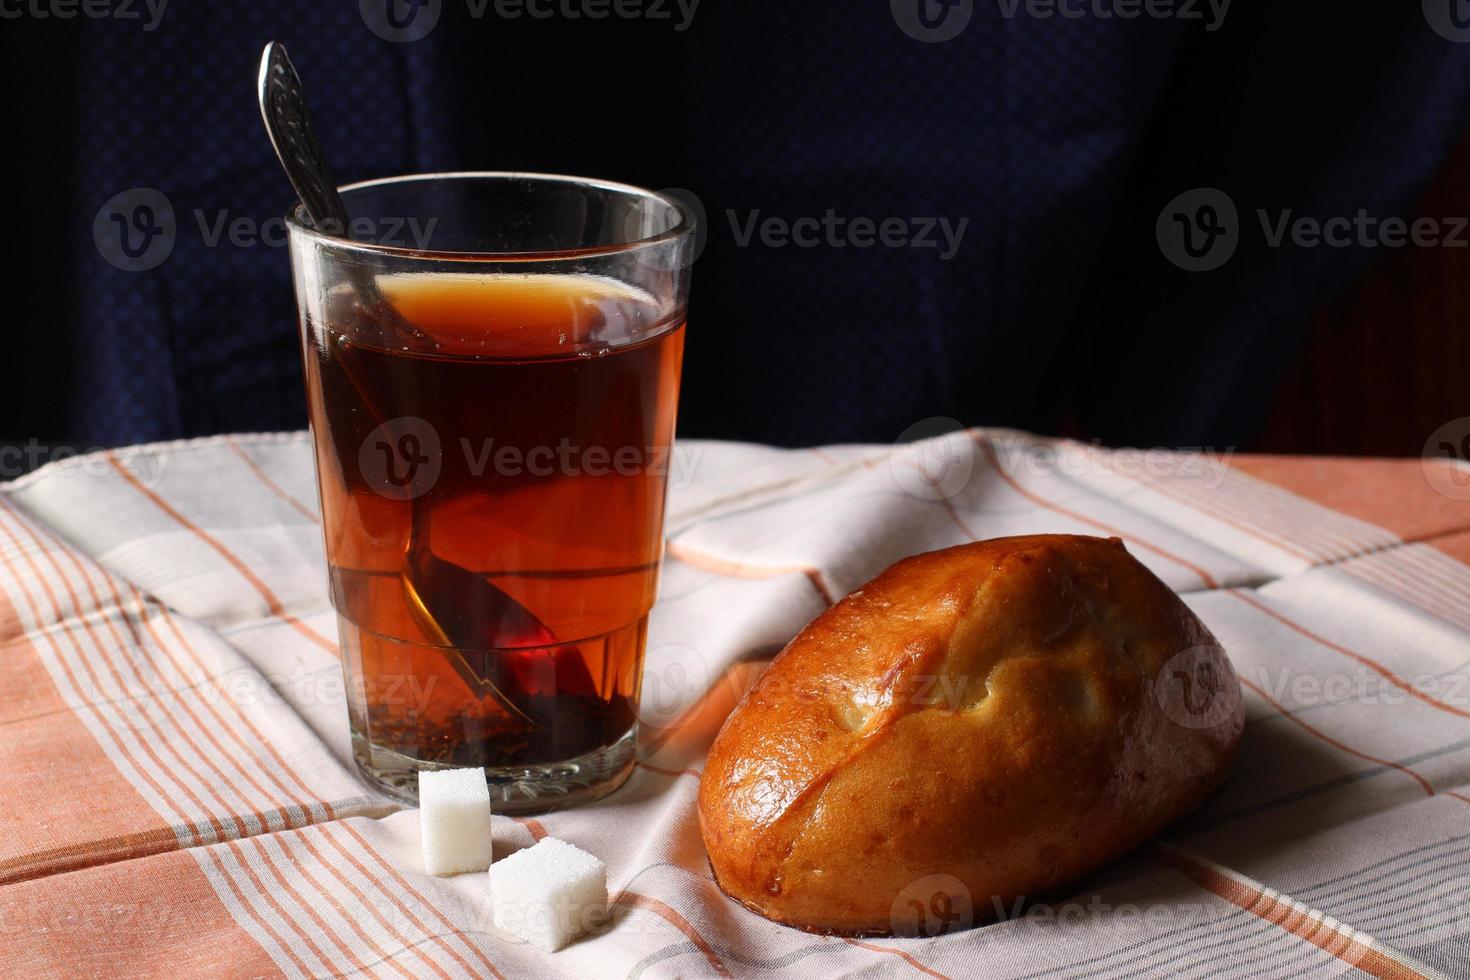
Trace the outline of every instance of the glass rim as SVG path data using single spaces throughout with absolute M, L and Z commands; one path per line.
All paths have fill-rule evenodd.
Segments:
M 345 252 L 409 259 L 460 261 L 548 261 L 614 255 L 649 249 L 692 235 L 695 229 L 693 217 L 678 200 L 666 194 L 622 182 L 560 174 L 523 171 L 475 171 L 471 170 L 415 173 L 368 179 L 340 186 L 337 193 L 345 196 L 355 191 L 401 183 L 476 180 L 525 180 L 548 184 L 565 184 L 619 192 L 662 203 L 673 209 L 679 218 L 673 227 L 656 235 L 628 241 L 557 250 L 535 249 L 488 251 L 438 250 L 358 241 L 342 235 L 325 232 L 308 222 L 304 203 L 298 202 L 288 210 L 284 218 L 290 230 L 303 235 L 320 245 L 327 245 Z

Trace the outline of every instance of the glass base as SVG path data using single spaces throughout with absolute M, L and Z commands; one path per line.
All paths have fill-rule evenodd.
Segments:
M 636 724 L 612 744 L 581 756 L 560 762 L 516 767 L 484 767 L 494 813 L 508 815 L 534 814 L 588 803 L 611 793 L 625 782 L 634 769 L 637 728 Z M 372 745 L 365 737 L 353 730 L 352 745 L 356 764 L 366 779 L 388 795 L 412 805 L 418 804 L 417 777 L 418 771 L 463 768 L 414 759 L 397 752 Z

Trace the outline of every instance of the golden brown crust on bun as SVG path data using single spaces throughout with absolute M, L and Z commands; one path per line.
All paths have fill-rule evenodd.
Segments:
M 813 931 L 851 935 L 925 932 L 927 914 L 967 902 L 975 920 L 989 918 L 1019 898 L 1055 890 L 1140 844 L 1200 804 L 1221 782 L 1243 727 L 1242 693 L 1232 666 L 1212 636 L 1180 599 L 1114 540 L 1060 534 L 990 540 L 925 554 L 899 562 L 818 617 L 789 644 L 727 720 L 712 748 L 698 795 L 701 827 L 716 879 L 727 894 L 767 918 Z

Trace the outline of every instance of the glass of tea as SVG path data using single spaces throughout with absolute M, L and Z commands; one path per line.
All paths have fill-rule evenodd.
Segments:
M 353 753 L 364 775 L 390 794 L 413 801 L 420 769 L 483 767 L 498 813 L 528 812 L 593 800 L 615 789 L 632 771 L 647 620 L 657 588 L 694 239 L 692 215 L 669 197 L 616 183 L 532 174 L 460 173 L 403 177 L 351 185 L 340 192 L 352 220 L 346 229 L 316 229 L 299 207 L 288 221 L 331 596 L 338 617 Z

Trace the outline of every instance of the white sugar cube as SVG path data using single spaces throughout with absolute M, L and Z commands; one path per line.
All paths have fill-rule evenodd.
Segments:
M 601 860 L 564 841 L 548 837 L 495 863 L 489 874 L 493 925 L 552 953 L 579 935 L 604 923 L 608 905 L 606 867 Z
M 422 854 L 425 870 L 432 876 L 484 870 L 491 864 L 492 850 L 491 802 L 484 770 L 476 768 L 418 772 Z

